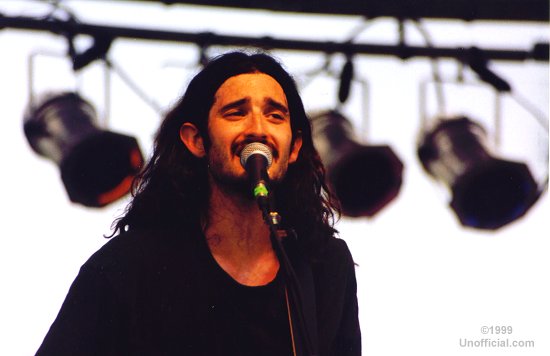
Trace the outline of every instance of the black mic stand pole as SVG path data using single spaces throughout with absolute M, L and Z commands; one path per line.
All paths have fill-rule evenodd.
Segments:
M 294 347 L 296 347 L 296 355 L 316 356 L 315 352 L 316 348 L 312 341 L 313 340 L 311 327 L 315 327 L 315 325 L 308 327 L 305 318 L 303 303 L 303 294 L 300 282 L 282 243 L 283 238 L 288 237 L 289 233 L 280 225 L 281 217 L 273 208 L 273 204 L 267 183 L 268 177 L 265 167 L 262 171 L 262 179 L 254 187 L 253 192 L 259 207 L 262 212 L 264 221 L 268 225 L 272 244 L 284 273 L 290 304 L 294 309 L 295 312 L 290 314 L 295 316 L 296 320 L 291 323 L 292 332 L 299 337 L 294 337 Z M 302 342 L 295 343 L 297 339 Z

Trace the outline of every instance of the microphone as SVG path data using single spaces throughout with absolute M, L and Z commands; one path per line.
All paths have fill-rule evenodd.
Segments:
M 240 159 L 241 164 L 248 174 L 250 182 L 252 183 L 253 189 L 253 194 L 255 198 L 266 197 L 269 195 L 268 186 L 268 182 L 269 178 L 267 174 L 267 169 L 272 165 L 272 153 L 270 148 L 266 145 L 259 142 L 253 142 L 245 146 L 241 152 Z

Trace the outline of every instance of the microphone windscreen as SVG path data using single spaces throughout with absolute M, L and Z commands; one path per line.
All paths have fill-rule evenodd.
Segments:
M 241 166 L 246 167 L 247 162 L 250 157 L 256 154 L 262 155 L 266 158 L 267 162 L 267 168 L 271 167 L 272 161 L 272 153 L 270 148 L 266 145 L 259 142 L 253 142 L 245 146 L 241 152 L 240 157 Z

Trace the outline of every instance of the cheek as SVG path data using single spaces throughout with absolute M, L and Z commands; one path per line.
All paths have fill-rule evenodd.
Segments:
M 239 123 L 235 122 L 225 122 L 221 120 L 216 124 L 208 127 L 208 131 L 212 140 L 217 140 L 221 142 L 228 142 L 235 139 L 243 130 Z
M 224 146 L 228 140 L 229 132 L 228 128 L 224 128 L 219 126 L 221 125 L 217 125 L 215 126 L 210 126 L 208 127 L 208 131 L 210 146 L 220 148 Z
M 288 159 L 292 150 L 292 134 L 289 128 L 288 132 L 284 132 L 286 133 L 280 135 L 279 141 L 280 145 L 280 154 L 286 159 Z

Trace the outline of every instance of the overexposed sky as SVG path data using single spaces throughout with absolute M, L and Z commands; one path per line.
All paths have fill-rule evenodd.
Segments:
M 550 286 L 548 282 L 550 242 L 549 204 L 547 194 L 522 218 L 492 233 L 462 227 L 449 208 L 447 191 L 424 173 L 416 157 L 416 143 L 420 127 L 420 84 L 430 80 L 430 64 L 421 57 L 404 61 L 393 57 L 357 56 L 355 62 L 357 78 L 350 99 L 342 109 L 354 124 L 359 138 L 371 144 L 389 144 L 405 164 L 402 188 L 397 198 L 371 219 L 343 219 L 337 224 L 357 263 L 358 294 L 365 355 L 548 355 L 550 351 Z M 0 89 L 2 182 L 0 186 L 2 234 L 0 244 L 0 355 L 31 355 L 38 348 L 80 267 L 106 240 L 101 236 L 110 232 L 110 222 L 124 210 L 125 199 L 102 209 L 88 209 L 69 202 L 54 163 L 33 153 L 23 134 L 22 120 L 29 93 L 28 60 L 33 52 L 35 77 L 31 79 L 36 92 L 76 88 L 96 105 L 102 122 L 105 116 L 103 66 L 96 62 L 75 77 L 65 56 L 67 43 L 56 35 L 3 28 L 0 32 Z M 187 6 L 169 6 L 123 1 L 65 1 L 81 22 L 196 32 L 332 41 L 347 40 L 363 23 L 359 17 L 347 17 L 283 15 L 265 11 L 243 11 Z M 199 51 L 195 45 L 121 39 L 114 42 L 109 55 L 147 95 L 165 109 L 180 96 L 192 74 L 196 73 Z M 490 22 L 426 21 L 426 26 L 436 46 L 528 49 L 537 41 L 549 42 L 549 26 Z M 509 97 L 503 98 L 502 145 L 497 150 L 529 164 L 538 180 L 547 175 L 547 135 L 531 114 Z M 153 135 L 162 117 L 113 73 L 111 105 L 107 126 L 112 130 L 136 136 L 145 154 L 149 154 Z M 466 70 L 467 87 L 455 84 L 459 66 L 449 59 L 441 62 L 449 114 L 466 113 L 484 125 L 490 134 L 494 134 L 494 93 L 486 86 L 477 84 L 473 75 Z M 325 73 L 310 78 L 303 75 L 323 66 L 324 54 L 289 51 L 272 51 L 303 86 L 302 95 L 308 110 L 332 108 L 336 103 L 338 81 L 333 74 Z M 492 62 L 492 68 L 512 83 L 514 90 L 533 104 L 548 123 L 549 88 L 547 62 Z M 513 333 L 505 338 L 535 341 L 535 348 L 492 349 L 460 348 L 459 339 L 505 339 L 503 335 L 481 334 L 481 326 L 513 326 Z M 398 38 L 395 20 L 379 19 L 368 22 L 354 41 L 361 43 L 395 44 Z M 0 1 L 0 13 L 8 15 L 42 16 L 48 12 L 48 5 L 35 1 Z M 413 26 L 407 25 L 407 40 L 413 45 L 423 45 L 422 38 Z M 335 55 L 330 69 L 338 74 L 344 58 Z M 427 98 L 429 113 L 434 114 L 432 90 Z M 230 48 L 212 47 L 206 52 L 212 55 Z M 84 48 L 90 40 L 82 37 L 76 44 Z

